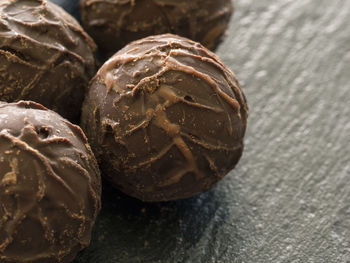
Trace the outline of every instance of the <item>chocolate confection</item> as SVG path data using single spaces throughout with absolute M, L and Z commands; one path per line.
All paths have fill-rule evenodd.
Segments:
M 94 39 L 102 51 L 110 55 L 132 41 L 153 35 L 171 33 L 190 38 L 201 43 L 210 49 L 215 49 L 221 38 L 225 32 L 233 10 L 233 5 L 231 0 L 140 0 L 81 0 L 81 9 L 83 26 Z
M 88 144 L 85 136 L 79 127 L 72 124 L 55 113 L 36 103 L 20 101 L 16 103 L 8 103 L 0 102 L 0 263 L 62 263 L 71 262 L 78 252 L 89 244 L 92 227 L 100 207 L 101 182 L 97 163 Z
M 235 75 L 211 52 L 198 43 L 173 35 L 167 34 L 150 37 L 131 43 L 117 53 L 104 64 L 91 82 L 86 100 L 83 104 L 82 125 L 96 154 L 103 173 L 116 187 L 127 194 L 145 201 L 164 201 L 185 198 L 209 189 L 235 166 L 241 157 L 247 117 L 247 106 L 246 101 Z
M 49 1 L 41 0 L 2 0 L 0 4 L 0 100 L 10 102 L 17 101 L 22 99 L 36 101 L 51 109 L 56 111 L 65 117 L 73 121 L 79 121 L 81 104 L 89 81 L 96 71 L 94 53 L 96 46 L 93 41 L 82 29 L 75 19 L 59 7 Z

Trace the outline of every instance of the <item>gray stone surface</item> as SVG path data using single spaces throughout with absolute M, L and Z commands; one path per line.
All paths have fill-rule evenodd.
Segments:
M 95 228 L 92 243 L 74 262 L 80 263 L 155 262 L 235 262 L 346 263 L 350 263 L 350 1 L 346 0 L 254 0 L 235 0 L 236 11 L 226 39 L 218 50 L 218 55 L 236 74 L 242 83 L 249 102 L 250 111 L 244 156 L 236 169 L 232 172 L 211 191 L 187 200 L 160 204 L 144 204 L 114 191 L 105 184 L 102 211 Z M 64 2 L 72 4 L 71 0 Z

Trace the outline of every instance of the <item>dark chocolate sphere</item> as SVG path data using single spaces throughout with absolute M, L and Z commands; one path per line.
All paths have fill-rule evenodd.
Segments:
M 132 41 L 153 35 L 171 33 L 183 36 L 202 43 L 205 46 L 210 49 L 214 49 L 220 41 L 226 29 L 233 10 L 233 5 L 231 0 L 140 0 L 81 0 L 81 9 L 83 26 L 94 39 L 102 51 L 110 55 Z
M 234 74 L 211 52 L 198 43 L 173 35 L 167 34 L 147 38 L 131 43 L 117 53 L 103 65 L 91 83 L 87 97 L 83 105 L 82 116 L 82 127 L 86 132 L 104 175 L 118 188 L 127 194 L 145 201 L 164 201 L 185 198 L 209 189 L 235 166 L 241 157 L 247 117 L 247 105 L 244 95 Z
M 0 263 L 66 263 L 71 262 L 78 252 L 89 244 L 91 236 L 91 231 L 100 207 L 101 182 L 97 163 L 81 129 L 37 103 L 20 101 L 16 103 L 9 103 L 0 102 Z
M 10 102 L 21 100 L 32 100 L 40 103 L 49 108 L 58 112 L 64 117 L 74 121 L 79 121 L 81 104 L 89 81 L 96 72 L 94 53 L 96 46 L 93 41 L 83 30 L 76 20 L 67 13 L 60 7 L 46 0 L 2 0 L 0 4 L 0 100 Z

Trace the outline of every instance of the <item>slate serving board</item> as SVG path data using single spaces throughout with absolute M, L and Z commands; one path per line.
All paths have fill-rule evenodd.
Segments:
M 350 263 L 350 0 L 258 0 L 235 0 L 236 11 L 227 36 L 216 54 L 235 72 L 242 84 L 249 103 L 250 111 L 244 156 L 236 169 L 232 172 L 211 191 L 186 200 L 156 204 L 145 204 L 121 194 L 104 183 L 103 208 L 94 229 L 91 245 L 78 256 L 74 263 L 161 262 L 236 262 L 253 263 L 257 262 L 320 263 Z M 69 0 L 63 1 L 55 0 L 69 11 L 77 14 L 77 1 Z

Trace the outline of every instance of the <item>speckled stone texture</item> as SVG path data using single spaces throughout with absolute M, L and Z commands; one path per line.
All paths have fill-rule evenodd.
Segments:
M 136 201 L 105 187 L 103 208 L 96 226 L 92 243 L 73 263 L 162 262 L 271 263 L 279 262 L 308 263 L 348 263 L 350 259 L 350 77 L 350 0 L 325 1 L 303 0 L 235 0 L 236 13 L 231 22 L 228 36 L 218 50 L 218 55 L 236 74 L 241 81 L 250 106 L 249 124 L 246 136 L 246 149 L 238 167 L 211 191 L 183 201 L 149 205 Z

